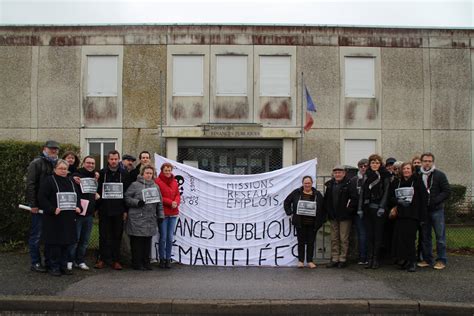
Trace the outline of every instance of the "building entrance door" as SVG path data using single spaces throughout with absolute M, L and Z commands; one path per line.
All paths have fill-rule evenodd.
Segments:
M 180 139 L 178 142 L 178 161 L 198 167 L 199 169 L 226 174 L 254 174 L 272 171 L 282 168 L 282 140 L 271 140 L 267 141 L 259 140 L 231 140 L 201 139 L 197 140 L 189 139 Z

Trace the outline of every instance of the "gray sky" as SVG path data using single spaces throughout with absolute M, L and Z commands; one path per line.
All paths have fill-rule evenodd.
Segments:
M 209 0 L 203 1 L 163 0 L 26 0 L 0 0 L 0 24 L 132 24 L 149 24 L 153 23 L 168 24 L 173 23 L 226 24 L 263 24 L 358 25 L 436 27 L 455 27 L 470 28 L 474 27 L 474 0 L 402 0 L 398 1 L 388 0 L 272 0 Z

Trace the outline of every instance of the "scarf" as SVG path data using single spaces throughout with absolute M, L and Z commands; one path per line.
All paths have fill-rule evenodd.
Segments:
M 379 171 L 372 171 L 375 176 L 376 174 L 376 179 L 370 183 L 369 182 L 369 186 L 368 187 L 370 191 L 373 187 L 374 187 L 379 183 L 381 178 L 380 173 Z
M 428 190 L 428 193 L 430 188 L 430 187 L 428 183 L 428 179 L 431 174 L 432 174 L 435 169 L 435 168 L 434 164 L 429 170 L 424 170 L 424 168 L 420 168 L 420 172 L 422 173 L 422 179 L 425 186 Z
M 55 165 L 58 159 L 57 155 L 56 157 L 52 157 L 48 156 L 46 152 L 44 150 L 43 153 L 42 153 L 45 159 L 53 164 L 53 166 Z

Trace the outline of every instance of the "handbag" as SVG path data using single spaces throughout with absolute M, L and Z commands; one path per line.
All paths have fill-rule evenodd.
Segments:
M 393 220 L 397 218 L 398 216 L 398 211 L 397 206 L 395 206 L 390 210 L 389 215 L 389 219 Z

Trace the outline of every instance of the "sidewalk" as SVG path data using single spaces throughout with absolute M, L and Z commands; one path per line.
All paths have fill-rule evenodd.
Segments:
M 52 277 L 48 275 L 30 272 L 27 254 L 1 254 L 0 259 L 1 270 L 0 281 L 0 311 L 21 301 L 62 301 L 68 313 L 79 312 L 78 306 L 92 306 L 90 312 L 99 305 L 110 306 L 111 312 L 125 304 L 151 309 L 160 308 L 160 313 L 167 312 L 202 310 L 206 308 L 211 311 L 219 305 L 219 313 L 222 306 L 245 308 L 251 305 L 253 310 L 261 309 L 274 313 L 277 305 L 279 312 L 289 311 L 290 306 L 304 310 L 316 304 L 321 308 L 344 308 L 355 308 L 351 313 L 373 313 L 384 306 L 398 312 L 402 306 L 414 312 L 422 312 L 422 308 L 445 308 L 449 311 L 462 311 L 474 314 L 474 256 L 450 256 L 448 268 L 442 271 L 425 268 L 413 273 L 398 270 L 393 266 L 387 265 L 378 270 L 366 270 L 354 264 L 345 269 L 327 269 L 320 265 L 316 270 L 289 268 L 256 268 L 194 267 L 174 264 L 171 270 L 136 271 L 132 270 L 114 271 L 109 269 L 85 271 L 76 270 L 73 276 Z M 55 303 L 44 305 L 38 303 L 42 308 L 60 306 Z M 117 300 L 123 304 L 116 305 Z

